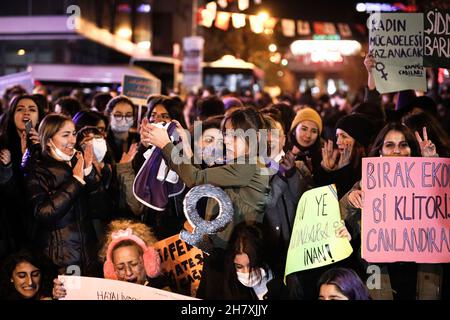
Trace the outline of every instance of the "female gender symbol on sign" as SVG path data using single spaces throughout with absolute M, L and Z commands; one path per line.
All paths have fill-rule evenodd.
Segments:
M 180 239 L 198 248 L 207 253 L 209 253 L 211 249 L 211 245 L 202 239 L 205 234 L 213 234 L 224 229 L 232 220 L 234 212 L 233 205 L 229 196 L 220 188 L 209 184 L 196 186 L 187 193 L 183 202 L 184 210 L 185 215 L 189 223 L 194 229 L 193 234 L 184 230 L 180 231 Z M 213 221 L 207 221 L 201 218 L 197 212 L 196 205 L 199 199 L 204 197 L 210 197 L 216 200 L 219 206 L 219 214 Z
M 376 62 L 375 67 L 375 69 L 381 73 L 381 78 L 387 81 L 387 78 L 388 74 L 384 72 L 385 68 L 385 65 L 381 62 Z

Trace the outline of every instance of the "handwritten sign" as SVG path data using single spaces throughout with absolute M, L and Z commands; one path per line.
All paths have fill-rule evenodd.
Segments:
M 161 81 L 154 79 L 132 76 L 128 75 L 124 75 L 123 84 L 122 82 L 123 89 L 122 93 L 133 101 L 134 104 L 138 105 L 147 105 L 147 99 L 150 94 L 159 94 L 161 91 Z
M 367 23 L 369 30 L 369 51 L 374 57 L 376 61 L 375 68 L 373 73 L 377 90 L 381 93 L 393 92 L 410 89 L 426 91 L 426 73 L 423 67 L 423 14 L 419 13 L 374 13 L 368 19 Z
M 379 157 L 375 158 L 363 158 L 362 188 L 365 195 L 362 216 L 362 257 L 370 262 L 381 262 L 412 261 L 420 263 L 435 263 L 450 262 L 450 159 L 442 158 L 430 158 L 400 157 L 390 158 Z
M 423 62 L 425 67 L 444 68 L 450 68 L 450 11 L 441 11 L 434 9 L 425 13 L 424 18 L 424 53 Z
M 58 279 L 63 282 L 67 294 L 62 300 L 194 300 L 195 298 L 174 293 L 142 285 L 121 281 L 90 277 L 70 276 L 59 275 Z
M 340 238 L 336 237 L 336 230 L 342 225 L 338 199 L 335 186 L 330 184 L 329 186 L 312 189 L 304 193 L 299 202 L 287 256 L 285 276 L 298 271 L 311 269 L 331 264 L 346 258 L 353 252 L 352 248 L 347 238 Z
M 190 245 L 184 241 L 180 239 L 178 234 L 155 243 L 153 246 L 159 253 L 161 258 L 161 266 L 163 273 L 167 276 L 173 287 L 177 287 L 177 292 L 188 295 L 195 296 L 200 282 L 202 269 L 203 269 L 203 252 L 199 249 Z

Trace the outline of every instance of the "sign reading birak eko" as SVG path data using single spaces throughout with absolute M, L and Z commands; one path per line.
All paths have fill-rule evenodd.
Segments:
M 362 250 L 363 258 L 370 262 L 382 262 L 411 261 L 421 263 L 441 263 L 450 262 L 450 159 L 444 158 L 430 158 L 398 157 L 391 158 L 379 157 L 377 158 L 363 158 L 362 187 L 364 194 L 364 205 L 362 215 Z

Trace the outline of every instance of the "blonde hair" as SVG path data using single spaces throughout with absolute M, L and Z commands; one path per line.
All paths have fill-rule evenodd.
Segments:
M 134 235 L 140 238 L 144 241 L 147 246 L 150 246 L 157 242 L 157 240 L 152 231 L 150 227 L 149 227 L 143 223 L 127 219 L 113 220 L 108 226 L 108 230 L 104 240 L 104 243 L 99 253 L 100 260 L 106 260 L 107 250 L 109 245 L 112 241 L 112 234 L 117 231 L 126 229 L 131 228 Z

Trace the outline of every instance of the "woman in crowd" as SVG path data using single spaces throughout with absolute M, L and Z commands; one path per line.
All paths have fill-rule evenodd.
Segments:
M 319 300 L 371 300 L 369 293 L 367 288 L 356 273 L 356 272 L 351 269 L 345 268 L 334 268 L 325 272 L 318 281 L 319 293 Z
M 223 116 L 215 116 L 196 124 L 191 131 L 192 142 L 192 146 L 194 146 L 194 164 L 199 164 L 203 169 L 209 167 L 223 164 L 224 160 L 223 154 L 224 150 L 223 145 L 223 135 L 221 129 L 221 121 L 223 120 Z
M 285 155 L 284 148 L 286 140 L 282 124 L 268 116 L 264 116 L 268 132 L 270 157 L 269 167 L 270 179 L 270 191 L 264 218 L 265 234 L 267 238 L 267 258 L 273 270 L 277 275 L 282 276 L 284 273 L 286 258 L 298 202 L 303 192 L 310 188 L 312 184 L 312 180 L 309 181 L 302 176 L 300 170 L 296 167 L 294 154 L 289 150 Z
M 27 195 L 24 182 L 22 168 L 22 160 L 27 158 L 34 148 L 39 145 L 39 138 L 36 129 L 44 115 L 44 111 L 36 102 L 34 97 L 30 95 L 17 95 L 11 101 L 9 109 L 2 124 L 0 136 L 0 149 L 3 156 L 2 161 L 4 177 L 10 177 L 0 187 L 0 198 L 2 201 L 5 214 L 11 228 L 12 241 L 16 247 L 14 250 L 18 250 L 20 247 L 28 245 L 32 236 L 33 229 L 33 225 L 29 218 L 30 214 L 30 209 L 28 205 L 28 201 L 24 201 L 24 195 Z
M 319 185 L 327 185 L 333 183 L 336 185 L 339 199 L 349 191 L 355 183 L 361 179 L 361 175 L 362 157 L 366 156 L 374 134 L 371 122 L 365 115 L 356 113 L 345 116 L 338 121 L 336 125 L 337 149 L 334 149 L 332 141 L 326 142 L 322 149 L 322 157 L 321 168 L 319 169 L 315 178 Z
M 243 222 L 236 226 L 228 244 L 224 257 L 223 263 L 216 263 L 205 276 L 197 293 L 197 297 L 208 299 L 248 300 L 285 299 L 287 292 L 281 279 L 276 277 L 267 263 L 266 258 L 267 251 L 262 230 L 260 224 L 250 224 Z
M 298 111 L 293 121 L 289 132 L 287 136 L 289 146 L 296 158 L 296 161 L 301 161 L 301 163 L 297 163 L 299 168 L 305 178 L 316 177 L 318 173 L 322 159 L 321 149 L 322 147 L 322 142 L 320 137 L 322 132 L 322 120 L 319 114 L 312 108 L 305 108 Z
M 187 189 L 174 196 L 170 196 L 166 206 L 162 212 L 149 207 L 142 210 L 143 214 L 142 221 L 152 227 L 155 232 L 158 239 L 163 239 L 173 235 L 179 232 L 185 220 L 183 210 L 183 198 L 187 191 Z M 160 124 L 167 124 L 173 120 L 177 121 L 184 130 L 186 127 L 183 116 L 181 100 L 163 95 L 150 95 L 147 101 L 147 113 L 141 124 L 141 130 L 147 123 Z M 133 160 L 133 168 L 137 176 L 153 147 L 152 145 L 141 143 Z
M 134 106 L 131 100 L 124 96 L 117 96 L 109 101 L 106 107 L 105 112 L 109 119 L 110 126 L 107 132 L 107 142 L 115 162 L 119 162 L 124 154 L 128 152 L 132 144 L 139 142 L 139 135 L 135 132 L 131 130 L 134 122 Z
M 37 229 L 34 236 L 33 243 L 37 250 L 41 251 L 57 265 L 59 273 L 63 273 L 65 268 L 71 265 L 78 265 L 84 275 L 95 273 L 95 266 L 92 253 L 96 242 L 94 230 L 91 222 L 87 215 L 86 198 L 100 190 L 101 181 L 93 168 L 93 159 L 94 155 L 92 145 L 88 145 L 84 151 L 84 155 L 75 149 L 76 139 L 75 127 L 71 119 L 63 115 L 57 114 L 49 114 L 42 121 L 39 127 L 39 135 L 42 151 L 41 155 L 31 159 L 25 173 L 25 179 Z
M 151 246 L 157 241 L 149 227 L 144 224 L 130 220 L 115 220 L 110 223 L 105 243 L 99 255 L 104 262 L 103 271 L 104 278 L 109 279 L 129 282 L 165 290 L 171 291 L 168 285 L 167 279 L 161 272 L 161 265 L 159 253 Z M 55 278 L 53 290 L 53 298 L 58 299 L 63 298 L 66 294 L 66 290 L 62 282 Z
M 225 248 L 234 225 L 242 221 L 262 222 L 269 189 L 268 184 L 269 177 L 260 173 L 263 167 L 257 160 L 256 148 L 258 143 L 257 134 L 263 127 L 263 121 L 257 111 L 249 108 L 234 111 L 222 121 L 222 129 L 225 133 L 224 138 L 226 149 L 226 165 L 212 168 L 200 169 L 191 164 L 192 151 L 185 155 L 187 161 L 174 161 L 178 151 L 175 146 L 170 140 L 165 129 L 159 128 L 151 124 L 142 127 L 141 133 L 143 144 L 151 144 L 161 149 L 165 160 L 171 169 L 175 171 L 188 187 L 209 183 L 215 186 L 222 187 L 232 200 L 234 209 L 234 218 L 233 223 L 228 225 L 225 230 L 212 237 L 216 246 Z M 206 217 L 209 221 L 218 214 L 219 207 L 215 201 L 208 201 L 206 212 Z M 187 137 L 179 124 L 177 124 L 182 141 L 188 141 Z M 250 137 L 239 134 L 251 129 L 255 141 L 250 141 Z
M 76 149 L 81 150 L 85 150 L 89 147 L 92 147 L 92 151 L 94 155 L 92 159 L 92 169 L 101 180 L 101 184 L 98 184 L 98 189 L 87 198 L 87 204 L 88 216 L 92 222 L 96 233 L 97 239 L 101 239 L 104 237 L 105 229 L 112 217 L 115 209 L 113 198 L 110 191 L 110 187 L 112 180 L 112 169 L 111 165 L 104 162 L 105 155 L 107 154 L 107 146 L 105 138 L 97 127 L 93 126 L 86 126 L 77 131 Z
M 46 257 L 25 249 L 9 256 L 4 262 L 1 268 L 0 275 L 0 299 L 5 300 L 20 300 L 24 299 L 31 300 L 37 300 L 51 298 L 51 282 L 55 275 L 56 271 L 53 265 Z
M 380 265 L 381 269 L 381 288 L 371 290 L 371 295 L 374 299 L 389 300 L 439 299 L 443 293 L 442 280 L 443 269 L 441 264 L 431 264 L 425 265 L 407 262 L 399 262 Z M 369 155 L 373 157 L 421 157 L 421 149 L 417 140 L 410 129 L 402 124 L 394 122 L 386 125 L 379 133 L 376 137 Z M 353 238 L 359 240 L 352 243 L 355 251 L 360 252 L 359 248 L 361 236 L 361 212 L 364 202 L 364 193 L 359 182 L 340 200 L 341 213 L 349 226 Z M 434 156 L 435 148 L 432 142 L 426 138 L 421 141 L 426 141 L 427 151 L 430 156 Z M 366 270 L 368 264 L 364 260 L 360 260 L 362 270 Z M 424 287 L 416 288 L 416 283 L 423 283 L 428 281 L 428 286 Z

